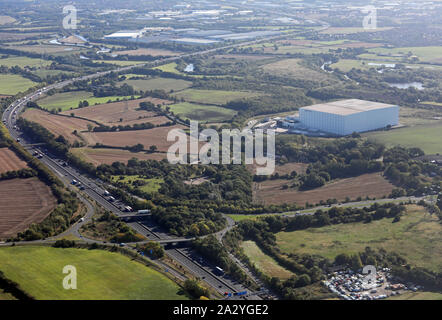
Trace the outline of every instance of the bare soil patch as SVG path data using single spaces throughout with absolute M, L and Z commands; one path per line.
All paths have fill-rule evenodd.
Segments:
M 142 160 L 155 160 L 159 161 L 165 159 L 168 155 L 165 153 L 145 153 L 143 152 L 135 153 L 125 150 L 112 149 L 98 148 L 80 148 L 71 150 L 73 153 L 79 156 L 86 161 L 91 163 L 97 166 L 102 164 L 106 164 L 110 165 L 115 162 L 121 162 L 127 164 L 128 160 L 135 158 Z
M 158 117 L 157 114 L 143 110 L 138 110 L 140 102 L 153 102 L 155 105 L 162 104 L 160 105 L 173 103 L 172 101 L 148 97 L 148 98 L 116 102 L 97 105 L 87 107 L 63 112 L 62 114 L 67 115 L 73 114 L 78 117 L 89 119 L 107 125 L 125 125 L 129 124 L 150 122 L 154 124 L 161 124 L 170 121 L 165 117 Z
M 174 129 L 183 129 L 187 128 L 179 124 L 174 126 L 161 127 L 145 130 L 124 131 L 118 132 L 88 132 L 83 134 L 89 145 L 93 146 L 97 143 L 108 146 L 121 147 L 132 146 L 138 144 L 142 144 L 146 149 L 153 145 L 157 146 L 157 150 L 163 152 L 167 152 L 168 148 L 175 142 L 168 142 L 167 139 L 168 132 Z
M 299 191 L 291 188 L 284 190 L 282 185 L 289 184 L 289 180 L 268 180 L 261 183 L 254 183 L 254 200 L 260 203 L 270 204 L 295 203 L 303 205 L 307 202 L 314 204 L 318 203 L 322 200 L 326 200 L 335 198 L 339 201 L 345 200 L 346 196 L 353 200 L 359 197 L 365 198 L 366 196 L 378 198 L 389 195 L 395 187 L 379 173 L 373 173 L 371 174 L 366 174 L 356 177 L 343 179 L 332 182 L 322 187 L 316 189 L 305 191 Z
M 77 133 L 81 136 L 80 132 L 88 129 L 88 124 L 93 126 L 97 126 L 96 124 L 90 121 L 80 119 L 72 117 L 62 116 L 58 115 L 54 115 L 44 111 L 36 109 L 27 109 L 23 115 L 25 119 L 36 122 L 43 126 L 57 136 L 62 134 L 71 144 L 75 141 L 80 141 L 81 139 L 72 132 L 77 129 Z
M 132 50 L 120 51 L 116 51 L 113 53 L 120 55 L 139 56 L 148 55 L 156 57 L 157 56 L 176 56 L 182 53 L 168 50 L 161 49 L 147 48 L 138 48 L 140 49 Z
M 0 238 L 5 239 L 13 236 L 20 232 L 25 231 L 31 224 L 42 222 L 46 217 L 55 207 L 57 202 L 55 197 L 52 194 L 49 187 L 36 178 L 30 178 L 28 179 L 17 179 L 0 181 Z
M 0 148 L 0 173 L 3 173 L 9 171 L 14 171 L 26 168 L 27 166 L 26 162 L 17 157 L 17 155 L 11 150 L 7 148 Z

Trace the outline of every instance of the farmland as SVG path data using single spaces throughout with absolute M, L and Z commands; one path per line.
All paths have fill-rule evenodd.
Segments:
M 138 48 L 140 49 L 132 50 L 116 51 L 115 53 L 119 55 L 139 56 L 144 55 L 155 56 L 153 57 L 162 56 L 176 56 L 180 54 L 180 52 L 176 52 L 168 50 L 151 48 Z
M 162 124 L 169 121 L 165 116 L 158 116 L 152 112 L 141 110 L 139 110 L 139 104 L 146 101 L 154 103 L 155 105 L 172 103 L 171 101 L 154 98 L 145 98 L 141 99 L 131 100 L 109 103 L 86 107 L 74 110 L 65 111 L 61 114 L 68 115 L 74 114 L 74 116 L 92 120 L 107 125 L 124 125 L 137 123 L 150 122 L 154 124 Z
M 388 48 L 376 48 L 368 50 L 379 55 L 388 56 L 400 55 L 405 56 L 409 55 L 410 52 L 418 57 L 420 61 L 431 63 L 442 63 L 442 46 L 429 46 L 427 47 L 407 47 L 387 49 Z
M 442 153 L 442 146 L 441 142 L 442 130 L 442 125 L 439 121 L 438 123 L 395 129 L 396 130 L 373 132 L 364 134 L 364 135 L 376 141 L 386 144 L 387 146 L 400 145 L 408 147 L 419 147 L 427 154 L 431 154 Z
M 262 68 L 265 72 L 276 75 L 283 75 L 298 78 L 312 80 L 324 80 L 328 77 L 325 73 L 317 71 L 311 69 L 301 65 L 301 59 L 286 59 L 276 62 L 264 65 Z
M 161 185 L 164 181 L 164 179 L 154 178 L 149 179 L 138 175 L 133 175 L 135 176 L 112 176 L 111 179 L 114 182 L 120 182 L 124 184 L 131 185 L 136 181 L 141 182 L 141 181 L 145 184 L 140 186 L 137 188 L 144 192 L 149 193 L 157 192 L 160 189 Z
M 0 80 L 0 94 L 5 95 L 14 95 L 18 93 L 19 92 L 23 92 L 32 87 L 36 85 L 36 83 L 19 75 L 11 74 L 2 74 Z
M 27 166 L 26 162 L 25 162 L 19 158 L 17 156 L 14 152 L 7 148 L 0 148 L 0 173 L 3 173 L 9 171 L 14 171 L 22 169 L 27 167 Z
M 99 104 L 106 103 L 110 101 L 114 101 L 126 99 L 130 99 L 132 97 L 122 97 L 118 96 L 104 97 L 94 97 L 92 93 L 84 91 L 76 91 L 74 92 L 70 92 L 58 93 L 51 96 L 48 96 L 38 101 L 38 104 L 43 108 L 50 110 L 56 110 L 61 109 L 61 111 L 64 111 L 78 108 L 79 102 L 84 100 L 88 101 L 89 105 Z
M 56 204 L 56 200 L 48 187 L 36 178 L 30 178 L 28 179 L 17 179 L 1 181 L 0 184 L 0 238 L 6 238 L 14 236 L 17 232 L 21 232 L 25 230 L 33 223 L 40 223 L 49 214 Z M 11 202 L 11 194 L 14 194 L 14 200 Z
M 206 105 L 185 102 L 181 103 L 175 104 L 170 105 L 170 110 L 175 114 L 185 119 L 198 120 L 206 122 L 221 122 L 230 120 L 236 113 L 234 110 L 212 105 Z
M 44 67 L 48 66 L 52 63 L 46 60 L 24 57 L 12 56 L 14 57 L 3 58 L 5 59 L 0 59 L 0 65 L 10 67 L 18 66 L 23 68 L 24 67 L 31 67 L 29 68 L 36 67 Z
M 97 166 L 101 164 L 111 164 L 117 161 L 121 162 L 126 163 L 132 158 L 136 158 L 140 160 L 160 160 L 165 159 L 167 155 L 164 153 L 145 153 L 141 152 L 135 153 L 125 150 L 118 149 L 96 148 L 76 148 L 71 150 L 72 153 L 80 157 L 80 158 Z
M 254 92 L 236 91 L 209 90 L 187 89 L 187 90 L 182 91 L 175 95 L 178 99 L 184 99 L 185 101 L 197 103 L 208 104 L 223 105 L 230 101 L 245 98 L 255 97 L 260 94 Z
M 61 249 L 49 247 L 25 246 L 27 247 L 19 247 L 0 248 L 0 268 L 7 278 L 18 283 L 23 290 L 37 299 L 73 300 L 78 299 L 89 300 L 93 299 L 102 300 L 120 300 L 187 299 L 185 295 L 179 295 L 180 287 L 165 276 L 149 267 L 143 265 L 121 254 L 101 250 L 69 249 Z M 77 290 L 65 290 L 61 284 L 65 275 L 62 269 L 67 265 L 74 265 L 77 270 Z
M 63 135 L 71 144 L 75 141 L 81 140 L 81 135 L 80 131 L 84 131 L 88 129 L 88 125 L 96 126 L 96 124 L 92 122 L 76 118 L 64 116 L 57 115 L 53 115 L 43 111 L 36 109 L 27 109 L 23 115 L 24 118 L 30 121 L 36 122 L 43 126 L 53 133 L 56 136 Z M 78 133 L 76 136 L 73 132 L 77 129 Z
M 109 146 L 119 147 L 121 148 L 138 144 L 142 144 L 146 149 L 153 145 L 157 146 L 158 150 L 165 153 L 174 142 L 168 142 L 167 139 L 168 132 L 173 129 L 183 129 L 186 127 L 179 125 L 162 127 L 144 130 L 113 132 L 88 132 L 83 134 L 89 145 L 94 145 L 97 143 Z
M 371 173 L 352 178 L 348 178 L 335 181 L 315 189 L 304 191 L 299 191 L 295 189 L 282 189 L 283 185 L 287 184 L 288 180 L 270 180 L 260 183 L 254 184 L 254 200 L 258 202 L 267 204 L 290 203 L 296 203 L 303 206 L 306 202 L 314 204 L 334 198 L 341 201 L 348 197 L 352 199 L 369 196 L 378 198 L 384 196 L 388 196 L 395 187 L 386 180 L 378 173 Z
M 424 267 L 430 270 L 440 271 L 442 267 L 442 229 L 437 217 L 430 215 L 424 208 L 414 205 L 407 206 L 407 211 L 401 218 L 399 222 L 392 223 L 392 217 L 366 223 L 361 222 L 348 224 L 341 224 L 290 232 L 281 232 L 276 234 L 277 244 L 284 253 L 301 253 L 317 254 L 332 259 L 340 253 L 354 253 L 363 251 L 366 246 L 373 248 L 382 248 L 389 252 L 395 252 L 406 258 L 410 265 Z
M 294 275 L 293 273 L 279 265 L 276 260 L 271 257 L 267 255 L 259 248 L 255 242 L 251 241 L 245 241 L 240 244 L 244 252 L 244 253 L 256 267 L 269 277 L 278 277 L 281 279 L 287 279 Z
M 161 89 L 167 92 L 174 91 L 179 91 L 188 88 L 193 84 L 189 81 L 180 79 L 164 78 L 151 78 L 149 79 L 144 79 L 132 80 L 130 79 L 123 82 L 126 83 L 134 87 L 135 90 L 141 90 L 145 91 L 150 90 L 156 90 Z

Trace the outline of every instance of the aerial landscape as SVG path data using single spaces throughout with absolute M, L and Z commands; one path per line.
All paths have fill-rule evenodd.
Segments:
M 0 13 L 0 303 L 15 300 L 174 300 L 188 306 L 198 300 L 215 300 L 220 303 L 295 300 L 442 300 L 442 1 L 376 0 L 174 0 L 78 1 L 56 0 L 1 0 Z M 181 308 L 176 313 L 187 315 Z

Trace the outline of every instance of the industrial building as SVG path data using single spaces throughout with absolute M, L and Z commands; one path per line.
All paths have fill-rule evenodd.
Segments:
M 399 124 L 399 106 L 374 102 L 355 99 L 350 99 L 314 105 L 301 108 L 299 113 L 301 125 L 311 130 L 313 130 L 340 135 L 348 135 L 354 132 L 365 132 L 384 128 L 388 126 L 394 126 Z

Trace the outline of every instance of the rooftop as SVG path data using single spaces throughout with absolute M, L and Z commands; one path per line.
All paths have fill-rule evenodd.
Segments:
M 356 99 L 350 99 L 346 100 L 343 100 L 326 103 L 309 106 L 300 108 L 304 110 L 318 111 L 332 114 L 343 115 L 348 115 L 368 111 L 387 108 L 394 107 L 394 105 L 368 101 Z

